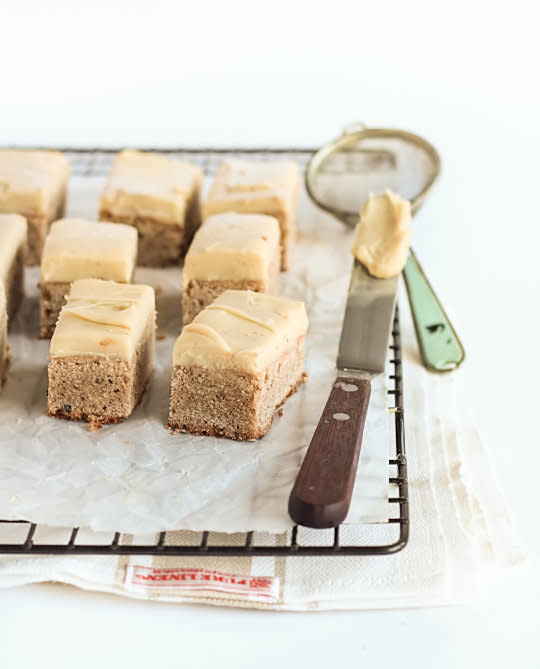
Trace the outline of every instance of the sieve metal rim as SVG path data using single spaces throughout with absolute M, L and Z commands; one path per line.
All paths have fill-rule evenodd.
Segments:
M 393 128 L 379 128 L 363 127 L 352 132 L 346 129 L 341 136 L 325 145 L 315 152 L 307 164 L 304 179 L 306 190 L 310 198 L 317 206 L 336 217 L 349 226 L 355 226 L 358 220 L 359 212 L 353 212 L 328 205 L 318 200 L 312 188 L 312 179 L 319 171 L 322 163 L 331 155 L 363 139 L 371 138 L 402 139 L 424 150 L 432 160 L 434 167 L 434 171 L 431 178 L 424 187 L 411 201 L 411 210 L 413 215 L 416 213 L 433 187 L 441 172 L 441 158 L 434 146 L 424 138 L 412 132 Z

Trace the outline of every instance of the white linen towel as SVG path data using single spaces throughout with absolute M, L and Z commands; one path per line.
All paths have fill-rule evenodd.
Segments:
M 419 361 L 411 318 L 402 298 L 401 318 L 403 352 L 406 440 L 410 496 L 410 542 L 404 550 L 394 555 L 369 557 L 254 557 L 219 558 L 211 557 L 179 558 L 175 557 L 9 556 L 0 558 L 0 587 L 43 581 L 59 581 L 90 590 L 105 591 L 135 598 L 284 610 L 367 609 L 441 605 L 459 601 L 484 580 L 501 577 L 501 570 L 521 564 L 523 557 L 515 538 L 503 498 L 494 479 L 487 452 L 468 409 L 465 367 L 449 375 L 434 375 L 425 371 Z M 343 528 L 344 539 L 352 541 L 366 528 L 351 526 Z M 300 530 L 299 542 L 309 542 L 313 535 L 307 530 Z M 279 543 L 287 540 L 283 534 L 265 539 Z M 51 541 L 52 534 L 42 538 Z

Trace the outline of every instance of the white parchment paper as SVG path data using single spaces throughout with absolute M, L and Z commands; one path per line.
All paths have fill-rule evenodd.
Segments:
M 156 363 L 153 377 L 142 403 L 126 422 L 89 433 L 88 425 L 46 417 L 48 341 L 38 341 L 39 299 L 38 291 L 39 269 L 27 270 L 27 296 L 10 334 L 12 362 L 0 400 L 0 518 L 28 520 L 54 526 L 83 526 L 96 530 L 141 533 L 176 529 L 225 531 L 283 531 L 292 525 L 287 513 L 287 497 L 335 376 L 335 359 L 352 259 L 349 252 L 351 232 L 315 208 L 302 192 L 299 215 L 300 236 L 290 271 L 282 276 L 282 295 L 305 301 L 310 323 L 307 342 L 306 370 L 310 378 L 284 406 L 283 416 L 276 418 L 268 436 L 254 443 L 170 433 L 166 428 L 172 349 L 181 325 L 181 271 L 178 267 L 165 270 L 137 269 L 135 280 L 153 285 L 157 290 L 159 338 L 156 342 Z M 388 516 L 388 450 L 391 424 L 384 377 L 378 377 L 374 382 L 353 501 L 347 522 L 385 521 Z M 72 178 L 68 214 L 95 218 L 102 178 Z

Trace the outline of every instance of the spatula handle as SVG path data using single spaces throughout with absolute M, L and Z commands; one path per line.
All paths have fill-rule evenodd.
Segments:
M 289 499 L 289 513 L 293 521 L 301 525 L 317 528 L 330 528 L 339 525 L 346 517 L 351 500 L 371 390 L 370 380 L 339 375 L 336 379 L 302 464 Z

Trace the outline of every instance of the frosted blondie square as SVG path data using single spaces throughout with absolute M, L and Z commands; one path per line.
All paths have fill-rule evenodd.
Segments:
M 117 154 L 101 196 L 99 215 L 100 220 L 130 224 L 137 228 L 139 239 L 137 264 L 147 266 L 162 267 L 177 263 L 185 253 L 194 233 L 201 223 L 200 194 L 203 177 L 202 171 L 197 167 L 188 163 L 175 161 L 160 154 L 126 150 Z
M 83 419 L 95 424 L 118 422 L 128 417 L 142 398 L 153 369 L 155 330 L 155 292 L 150 286 L 125 284 L 95 279 L 81 279 L 73 283 L 66 305 L 62 309 L 50 346 L 48 373 L 49 381 L 47 411 L 50 416 L 74 420 Z
M 283 298 L 247 291 L 231 291 L 224 293 L 197 315 L 191 323 L 184 327 L 174 346 L 169 419 L 168 424 L 171 429 L 240 440 L 256 439 L 265 435 L 271 426 L 276 410 L 304 379 L 304 343 L 308 324 L 304 304 Z

